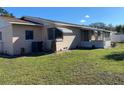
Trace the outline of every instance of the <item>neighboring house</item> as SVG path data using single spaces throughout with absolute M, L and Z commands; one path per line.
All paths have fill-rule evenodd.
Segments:
M 3 53 L 11 55 L 18 55 L 26 53 L 36 52 L 49 50 L 56 51 L 61 51 L 70 49 L 81 48 L 105 48 L 110 47 L 111 45 L 110 37 L 111 31 L 106 30 L 102 29 L 93 28 L 80 25 L 62 22 L 44 19 L 42 18 L 25 16 L 20 19 L 7 17 L 0 17 L 0 52 Z

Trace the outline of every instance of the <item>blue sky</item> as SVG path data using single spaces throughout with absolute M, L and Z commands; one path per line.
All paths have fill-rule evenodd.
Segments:
M 7 8 L 3 8 L 10 12 L 14 14 L 16 17 L 27 16 L 34 16 L 44 18 L 56 20 L 61 21 L 74 23 L 79 24 L 83 24 L 87 25 L 91 23 L 98 22 L 103 22 L 107 24 L 114 24 L 112 25 L 124 24 L 124 8 L 111 8 L 113 7 L 109 8 L 103 8 L 97 7 L 98 8 L 93 7 L 95 8 L 89 7 L 91 8 L 86 7 L 78 8 L 74 7 L 64 8 L 60 7 L 62 8 L 54 8 L 56 7 L 52 8 L 48 7 L 44 8 L 46 7 L 34 8 L 23 8 L 25 7 L 21 8 L 22 7 L 18 8 L 17 7 L 13 8 L 15 7 L 8 8 L 10 7 L 5 7 Z

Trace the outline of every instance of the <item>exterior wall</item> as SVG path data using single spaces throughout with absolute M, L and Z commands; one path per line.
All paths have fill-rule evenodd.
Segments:
M 50 25 L 45 26 L 43 33 L 44 34 L 43 38 L 44 36 L 44 46 L 45 48 L 43 49 L 47 50 L 51 50 L 51 48 L 52 40 L 48 40 L 48 33 L 47 29 L 50 28 L 55 28 L 55 26 L 53 25 L 48 24 Z
M 67 33 L 69 34 L 64 33 L 66 34 L 63 34 L 63 39 L 62 40 L 58 40 L 56 43 L 56 51 L 60 51 L 64 50 L 73 49 L 80 46 L 81 37 L 80 34 L 80 29 L 71 27 L 65 27 L 73 31 L 73 33 L 71 34 Z
M 33 26 L 19 25 L 13 25 L 13 40 L 12 38 L 13 43 L 14 53 L 15 55 L 19 55 L 21 52 L 21 48 L 24 48 L 25 49 L 25 53 L 30 53 L 31 51 L 31 43 L 34 41 L 44 41 L 44 36 L 43 32 L 44 32 L 42 28 L 43 27 Z M 25 40 L 25 30 L 33 30 L 34 32 L 34 39 L 32 40 Z
M 9 55 L 13 55 L 13 51 L 12 38 L 12 25 L 7 22 L 4 20 L 0 18 L 0 32 L 2 32 L 2 40 L 0 40 L 0 53 L 9 54 Z
M 74 46 L 73 42 L 74 44 L 73 40 L 74 40 L 76 36 L 74 35 L 64 35 L 63 38 L 63 40 L 57 41 L 56 44 L 56 51 L 68 50 L 69 49 L 76 48 L 76 46 Z M 72 46 L 72 44 L 73 44 L 73 45 Z
M 104 41 L 104 48 L 110 48 L 111 46 L 111 41 Z

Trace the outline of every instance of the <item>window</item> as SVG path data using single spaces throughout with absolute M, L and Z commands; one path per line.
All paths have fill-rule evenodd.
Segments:
M 49 40 L 53 40 L 55 36 L 54 35 L 54 29 L 53 28 L 49 28 L 48 31 L 48 38 Z
M 2 40 L 2 32 L 0 32 L 0 40 Z
M 110 33 L 109 32 L 105 32 L 105 38 L 109 38 L 110 37 Z
M 48 31 L 48 39 L 50 40 L 59 39 L 63 39 L 63 35 L 62 31 L 58 30 L 60 29 L 53 28 L 49 28 Z
M 89 31 L 88 30 L 84 30 L 83 32 L 82 30 L 82 35 L 83 41 L 89 41 Z
M 110 40 L 110 33 L 109 32 L 105 32 L 104 35 L 105 40 Z
M 33 37 L 33 31 L 31 30 L 26 30 L 25 33 L 25 39 L 28 40 L 33 40 L 34 35 Z
M 99 30 L 98 32 L 98 36 L 101 36 L 101 32 Z
M 61 31 L 57 29 L 55 31 L 55 38 L 58 39 L 62 39 L 63 38 L 63 34 L 62 31 Z

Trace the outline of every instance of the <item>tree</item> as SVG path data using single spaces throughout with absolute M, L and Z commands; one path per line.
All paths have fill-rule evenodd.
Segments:
M 93 27 L 98 28 L 104 29 L 106 25 L 104 23 L 100 22 L 95 22 L 97 23 L 91 23 L 89 26 Z
M 121 32 L 123 35 L 124 33 L 124 25 L 122 25 Z
M 115 31 L 115 27 L 111 24 L 108 24 L 107 26 L 107 30 Z
M 95 22 L 97 23 L 93 23 L 89 25 L 89 26 L 102 29 L 114 31 L 115 29 L 115 28 L 112 24 L 108 24 L 108 25 L 104 23 L 100 22 Z
M 124 34 L 124 25 L 117 25 L 116 27 L 116 31 L 121 34 Z
M 4 9 L 2 8 L 0 8 L 0 16 L 5 16 L 10 17 L 14 17 L 12 13 L 10 13 Z
M 119 33 L 122 33 L 122 25 L 117 25 L 116 27 L 116 31 Z

